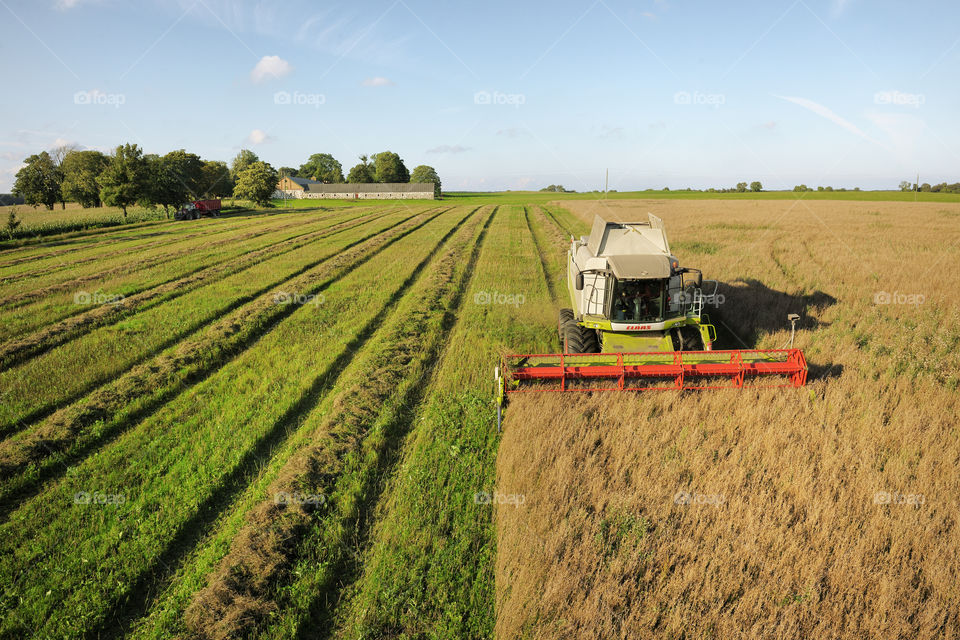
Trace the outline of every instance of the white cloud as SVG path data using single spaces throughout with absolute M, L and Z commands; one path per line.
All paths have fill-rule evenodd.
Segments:
M 362 85 L 368 87 L 376 87 L 389 86 L 396 85 L 393 81 L 385 77 L 374 77 L 363 80 Z
M 449 153 L 456 154 L 465 152 L 471 149 L 460 145 L 441 145 L 427 150 L 427 153 Z
M 246 140 L 247 143 L 256 145 L 265 143 L 274 139 L 261 129 L 253 129 L 247 137 Z
M 294 70 L 291 64 L 278 56 L 265 56 L 255 65 L 250 74 L 251 80 L 255 83 L 259 83 L 269 79 L 277 78 L 281 78 L 290 74 Z
M 804 98 L 784 96 L 774 96 L 803 107 L 845 129 L 851 133 L 866 140 L 883 147 L 884 145 L 872 138 L 852 123 L 838 115 L 828 108 L 813 101 Z

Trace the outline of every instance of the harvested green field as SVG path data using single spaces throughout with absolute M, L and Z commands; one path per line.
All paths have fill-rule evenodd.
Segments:
M 946 469 L 958 435 L 929 412 L 905 422 L 912 403 L 924 397 L 955 408 L 957 312 L 943 280 L 927 290 L 923 310 L 868 302 L 874 291 L 912 292 L 910 274 L 898 273 L 904 250 L 943 270 L 956 265 L 955 255 L 938 263 L 960 204 L 910 203 L 913 236 L 898 206 L 890 203 L 618 200 L 616 205 L 507 194 L 498 200 L 466 195 L 435 202 L 379 202 L 315 208 L 300 206 L 179 223 L 161 221 L 63 234 L 0 246 L 0 638 L 420 638 L 621 637 L 626 619 L 639 637 L 732 632 L 689 574 L 665 572 L 659 597 L 645 559 L 679 558 L 698 571 L 696 539 L 679 550 L 647 535 L 647 524 L 708 532 L 711 545 L 733 526 L 721 510 L 673 514 L 671 505 L 643 503 L 684 488 L 735 492 L 735 482 L 784 463 L 774 452 L 791 452 L 798 474 L 825 465 L 838 483 L 859 478 L 856 490 L 916 490 L 940 510 L 890 555 L 904 564 L 940 526 L 938 554 L 955 553 L 956 530 L 939 499 L 957 488 Z M 782 317 L 799 300 L 805 317 L 801 340 L 815 374 L 810 390 L 748 394 L 781 412 L 828 430 L 822 454 L 799 460 L 804 439 L 767 435 L 756 452 L 727 419 L 718 426 L 695 416 L 703 406 L 720 415 L 737 395 L 620 397 L 617 447 L 601 439 L 595 395 L 570 403 L 576 414 L 563 423 L 564 398 L 507 406 L 505 433 L 497 434 L 491 376 L 501 354 L 557 351 L 557 309 L 567 304 L 565 249 L 571 235 L 586 234 L 594 209 L 632 215 L 631 207 L 663 216 L 678 255 L 724 281 L 723 291 L 738 310 L 718 312 L 727 346 L 779 346 L 785 336 Z M 870 592 L 877 597 L 906 594 L 935 614 L 895 625 L 866 622 L 852 592 L 810 586 L 817 576 L 798 559 L 784 555 L 775 566 L 790 578 L 776 598 L 802 598 L 772 609 L 771 634 L 795 638 L 803 630 L 843 635 L 843 619 L 862 621 L 858 630 L 926 635 L 949 632 L 955 590 L 938 592 L 957 572 L 925 563 L 912 582 Z M 576 585 L 619 593 L 628 585 L 652 604 L 632 615 L 594 603 Z M 686 439 L 737 450 L 743 469 L 698 450 L 689 454 L 705 469 L 692 469 L 677 446 Z M 652 474 L 662 473 L 672 484 L 665 490 L 596 461 L 596 451 Z M 840 593 L 847 600 L 827 622 L 816 623 L 811 593 Z M 784 520 L 766 516 L 778 532 L 752 541 L 769 557 L 791 533 Z M 639 464 L 630 454 L 645 448 L 630 438 L 635 425 L 663 451 Z M 923 423 L 936 429 L 898 453 L 895 435 Z M 736 621 L 771 612 L 755 588 Z M 733 413 L 760 434 L 771 417 L 760 409 Z M 903 400 L 896 408 L 869 407 L 867 401 L 892 388 Z M 881 438 L 877 451 L 842 430 L 855 412 L 857 432 Z M 529 506 L 498 506 L 491 494 L 526 492 Z M 869 507 L 861 510 L 884 536 L 894 527 Z M 884 432 L 875 422 L 901 415 L 900 431 Z M 764 499 L 782 499 L 780 479 L 765 485 Z M 888 465 L 865 480 L 850 469 Z M 608 486 L 634 501 L 605 502 Z M 733 568 L 742 559 L 728 547 L 721 560 Z M 727 582 L 721 597 L 735 598 L 741 583 Z M 852 577 L 855 568 L 845 564 L 833 579 Z M 771 309 L 761 315 L 748 311 L 758 300 Z M 668 611 L 666 595 L 688 598 Z M 580 427 L 590 430 L 591 442 L 576 442 Z M 657 427 L 670 414 L 687 422 Z M 926 461 L 933 440 L 941 453 Z M 836 528 L 853 539 L 856 527 Z M 912 331 L 892 338 L 899 324 Z

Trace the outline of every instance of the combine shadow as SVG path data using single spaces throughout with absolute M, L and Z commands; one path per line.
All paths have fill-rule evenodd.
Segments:
M 839 378 L 843 372 L 844 366 L 838 363 L 828 364 L 816 364 L 808 363 L 808 381 L 827 379 Z
M 837 303 L 836 298 L 820 290 L 804 295 L 796 295 L 772 289 L 757 279 L 745 279 L 719 284 L 716 302 L 703 308 L 717 329 L 716 349 L 754 349 L 766 335 L 783 331 L 789 333 L 790 325 L 787 314 L 796 314 L 800 317 L 796 324 L 796 346 L 802 347 L 805 342 L 805 334 L 830 325 L 818 319 L 819 312 Z M 809 362 L 808 380 L 814 380 L 839 377 L 843 370 L 843 365 L 836 363 L 817 363 Z
M 836 298 L 822 291 L 800 296 L 772 289 L 754 278 L 724 283 L 720 283 L 715 303 L 706 305 L 703 309 L 717 325 L 719 348 L 755 348 L 761 338 L 772 333 L 791 329 L 787 314 L 796 314 L 800 317 L 796 325 L 798 337 L 803 333 L 830 326 L 819 320 L 815 314 L 836 303 Z

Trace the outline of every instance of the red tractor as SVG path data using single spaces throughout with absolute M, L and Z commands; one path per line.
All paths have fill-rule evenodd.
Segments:
M 177 211 L 175 215 L 175 220 L 196 220 L 202 215 L 218 216 L 221 209 L 221 199 L 214 199 L 212 200 L 199 200 L 190 202 L 186 204 Z

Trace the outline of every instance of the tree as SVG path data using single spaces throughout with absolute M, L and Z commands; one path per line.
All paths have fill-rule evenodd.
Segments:
M 178 152 L 172 152 L 162 157 L 154 155 L 144 156 L 147 177 L 141 198 L 141 204 L 158 204 L 163 206 L 165 212 L 169 216 L 169 207 L 177 208 L 189 199 L 190 192 L 185 177 L 182 173 L 182 158 L 174 155 Z
M 108 164 L 97 180 L 100 187 L 100 199 L 107 205 L 121 207 L 125 219 L 127 214 L 127 207 L 135 203 L 143 197 L 145 191 L 147 176 L 147 163 L 143 157 L 142 150 L 136 144 L 126 144 L 117 147 L 111 156 Z
M 435 198 L 441 198 L 441 182 L 436 170 L 432 167 L 425 165 L 416 166 L 410 176 L 410 182 L 415 183 L 434 183 L 434 194 Z
M 67 155 L 71 153 L 79 150 L 77 146 L 73 144 L 62 144 L 62 145 L 55 147 L 52 152 L 52 159 L 60 174 L 61 184 L 61 191 L 60 200 L 63 210 L 65 208 L 67 197 L 63 192 L 62 185 L 64 170 L 63 164 Z
M 242 170 L 238 176 L 234 192 L 234 197 L 248 199 L 261 206 L 265 206 L 269 204 L 273 193 L 276 189 L 278 179 L 276 171 L 267 162 L 257 161 Z
M 745 182 L 739 182 L 736 186 L 736 192 L 742 193 L 747 191 L 747 183 Z
M 318 153 L 310 156 L 307 162 L 300 167 L 298 171 L 299 176 L 316 180 L 326 183 L 343 183 L 344 181 L 341 164 L 331 155 L 323 153 Z
M 72 150 L 64 156 L 61 166 L 63 172 L 62 197 L 77 202 L 84 208 L 100 206 L 100 188 L 96 180 L 109 163 L 108 157 L 99 151 L 93 150 L 82 151 Z
M 804 184 L 794 186 L 793 191 L 796 192 L 804 192 L 812 190 Z
M 353 167 L 347 177 L 347 183 L 373 183 L 375 180 L 375 167 L 366 154 L 359 157 L 361 162 Z
M 165 164 L 182 183 L 187 193 L 195 198 L 199 198 L 203 184 L 203 178 L 202 174 L 204 163 L 197 154 L 188 153 L 183 149 L 168 152 L 163 158 Z
M 242 149 L 233 160 L 231 166 L 231 176 L 235 182 L 239 173 L 252 164 L 260 160 L 254 152 L 247 149 Z
M 899 183 L 899 186 L 900 190 L 905 192 L 911 190 L 911 183 L 908 181 L 904 180 Z
M 762 183 L 759 181 L 753 181 L 750 185 L 750 190 L 753 192 L 761 192 L 762 190 Z
M 61 201 L 61 194 L 62 174 L 48 152 L 44 151 L 39 154 L 33 155 L 24 160 L 26 165 L 17 172 L 13 189 L 13 194 L 24 198 L 25 203 L 34 206 L 42 204 L 48 209 L 52 210 L 55 203 Z
M 384 151 L 373 156 L 375 171 L 375 181 L 381 183 L 404 183 L 409 182 L 410 174 L 399 155 L 390 151 Z
M 294 168 L 290 167 L 281 167 L 278 171 L 278 176 L 282 178 L 283 177 L 298 177 L 298 170 Z
M 223 198 L 228 197 L 233 193 L 234 185 L 234 181 L 228 168 L 226 163 L 222 161 L 204 161 L 202 166 L 200 184 L 198 187 L 198 195 L 202 198 Z

